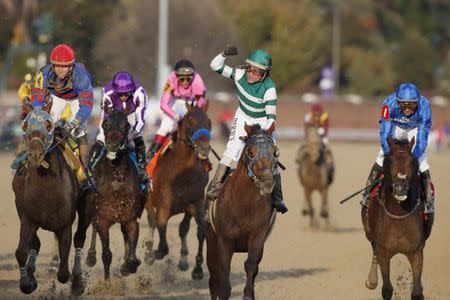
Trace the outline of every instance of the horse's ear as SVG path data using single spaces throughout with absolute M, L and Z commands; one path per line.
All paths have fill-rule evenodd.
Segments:
M 411 140 L 410 142 L 409 140 L 408 147 L 411 151 L 413 146 L 414 146 L 415 142 L 415 136 L 413 136 Z
M 389 146 L 392 152 L 393 148 L 394 150 L 395 144 L 394 139 L 391 137 L 389 137 L 387 141 Z
M 52 107 L 53 101 L 48 101 L 47 104 L 46 103 L 42 109 L 44 111 L 50 114 L 50 113 Z
M 202 107 L 202 109 L 204 112 L 208 112 L 207 111 L 209 107 L 209 99 L 206 99 L 205 105 Z
M 245 142 L 246 139 L 250 136 L 253 131 L 251 126 L 248 126 L 246 122 L 244 122 L 244 130 L 246 131 L 247 135 L 248 136 L 243 136 L 239 137 L 239 139 Z
M 112 112 L 113 108 L 114 107 L 110 107 L 106 106 L 104 108 L 105 113 L 108 115 Z
M 265 133 L 269 136 L 272 137 L 273 132 L 275 129 L 275 122 L 272 122 L 271 126 L 266 130 L 265 129 Z
M 187 100 L 186 99 L 185 104 L 188 112 L 194 111 L 193 110 L 195 106 L 195 105 Z
M 20 119 L 23 120 L 24 120 L 28 113 L 33 110 L 33 106 L 29 103 L 25 103 L 21 106 Z

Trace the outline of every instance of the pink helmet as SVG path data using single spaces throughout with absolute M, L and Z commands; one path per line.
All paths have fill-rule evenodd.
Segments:
M 320 113 L 324 112 L 324 110 L 323 106 L 319 103 L 314 103 L 311 107 L 311 111 L 314 113 Z

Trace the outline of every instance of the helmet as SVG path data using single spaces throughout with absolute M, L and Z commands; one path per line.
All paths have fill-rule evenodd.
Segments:
M 188 76 L 193 75 L 195 69 L 194 66 L 191 61 L 184 59 L 180 60 L 175 64 L 175 65 L 174 69 L 177 76 Z
M 119 72 L 113 77 L 112 84 L 113 91 L 116 93 L 124 93 L 131 92 L 135 90 L 135 83 L 130 73 L 125 71 L 120 71 L 122 72 Z
M 260 49 L 250 52 L 250 53 L 245 61 L 245 62 L 258 68 L 266 71 L 270 70 L 270 69 L 272 65 L 272 59 L 271 55 L 264 50 Z
M 420 96 L 420 94 L 418 89 L 414 84 L 410 83 L 402 83 L 404 84 L 400 84 L 396 92 L 396 97 L 397 101 L 413 102 L 417 102 Z
M 69 46 L 65 44 L 60 44 L 56 46 L 55 46 L 51 52 L 50 58 L 50 62 L 54 65 L 63 66 L 70 66 L 74 63 L 75 59 L 75 54 L 73 49 Z
M 322 113 L 324 110 L 323 106 L 319 103 L 314 103 L 311 107 L 311 111 L 314 113 Z

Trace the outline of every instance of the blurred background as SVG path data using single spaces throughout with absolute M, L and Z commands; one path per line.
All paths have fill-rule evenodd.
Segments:
M 7 141 L 14 143 L 15 135 L 20 134 L 15 121 L 19 99 L 17 91 L 27 73 L 33 73 L 48 62 L 48 56 L 53 46 L 59 43 L 67 43 L 75 49 L 77 61 L 82 62 L 94 78 L 96 103 L 92 117 L 93 135 L 98 122 L 100 89 L 119 70 L 129 70 L 151 95 L 150 107 L 147 112 L 149 126 L 146 134 L 151 138 L 160 117 L 159 100 L 162 83 L 176 61 L 182 58 L 190 59 L 207 82 L 207 98 L 211 99 L 210 116 L 218 129 L 220 121 L 226 122 L 228 112 L 233 113 L 237 103 L 232 83 L 212 71 L 209 67 L 210 60 L 228 45 L 237 45 L 241 54 L 226 61 L 235 67 L 243 62 L 248 52 L 255 48 L 264 48 L 273 55 L 273 68 L 271 74 L 277 86 L 279 96 L 278 113 L 278 131 L 282 138 L 302 138 L 303 115 L 310 110 L 311 103 L 322 102 L 330 116 L 330 139 L 376 141 L 380 102 L 402 82 L 414 82 L 432 103 L 434 132 L 430 138 L 439 142 L 435 149 L 446 149 L 447 145 L 450 87 L 450 0 L 248 0 L 244 1 L 224 0 L 166 0 L 158 1 L 106 0 L 100 1 L 0 0 L 0 122 L 2 127 L 1 148 L 10 148 Z M 216 128 L 217 137 L 221 132 Z

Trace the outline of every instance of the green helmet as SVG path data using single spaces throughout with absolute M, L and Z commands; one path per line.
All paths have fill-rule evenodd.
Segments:
M 260 49 L 258 49 L 251 52 L 250 53 L 245 61 L 245 62 L 258 68 L 266 71 L 270 70 L 272 63 L 272 59 L 271 55 L 264 50 Z

